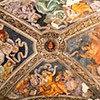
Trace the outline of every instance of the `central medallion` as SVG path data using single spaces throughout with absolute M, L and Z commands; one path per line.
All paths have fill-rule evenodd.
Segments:
M 44 44 L 44 48 L 49 52 L 52 52 L 56 50 L 57 46 L 57 43 L 53 40 L 49 40 Z
M 64 52 L 66 48 L 66 46 L 65 42 L 62 37 L 61 37 L 59 33 L 51 32 L 46 32 L 48 33 L 44 33 L 43 36 L 42 34 L 39 40 L 37 42 L 37 52 L 41 54 L 45 59 L 50 61 L 51 60 L 56 60 L 57 56 L 61 53 L 59 52 Z

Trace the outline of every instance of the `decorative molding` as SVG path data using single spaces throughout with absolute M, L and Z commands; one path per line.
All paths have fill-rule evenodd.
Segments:
M 35 96 L 31 97 L 30 97 L 22 99 L 20 100 L 87 100 L 87 98 L 80 97 L 76 96 L 78 97 L 74 96 L 68 96 L 64 95 L 60 95 L 58 96 L 50 96 L 44 97 L 46 96 L 41 96 L 33 97 Z
M 24 21 L 20 19 L 16 18 L 16 16 L 15 16 L 10 13 L 6 11 L 1 7 L 0 8 L 0 22 L 1 22 L 6 26 L 7 26 L 23 35 L 25 35 L 26 38 L 27 36 L 30 40 L 34 39 L 36 43 L 37 40 L 37 45 L 36 49 L 37 53 L 34 57 L 33 55 L 32 57 L 27 59 L 26 63 L 25 63 L 18 67 L 18 68 L 1 87 L 0 94 L 3 94 L 1 95 L 5 96 L 9 95 L 14 88 L 17 83 L 24 78 L 27 74 L 31 72 L 41 60 L 42 59 L 44 59 L 48 61 L 52 61 L 49 59 L 55 60 L 60 59 L 63 63 L 68 68 L 74 73 L 75 73 L 77 77 L 81 78 L 84 82 L 88 84 L 89 86 L 93 91 L 94 95 L 98 97 L 100 92 L 100 83 L 84 68 L 74 59 L 68 54 L 62 53 L 64 52 L 66 48 L 65 47 L 66 44 L 65 41 L 76 35 L 80 34 L 89 29 L 93 27 L 98 24 L 100 24 L 100 12 L 97 12 L 90 15 L 69 26 L 69 27 L 61 31 L 53 30 L 46 30 L 43 32 L 40 31 L 34 27 Z M 50 38 L 57 42 L 57 47 L 56 52 L 52 52 L 50 53 L 45 50 L 44 41 L 43 43 L 42 39 L 47 40 Z M 64 97 L 65 98 L 63 99 L 70 100 L 86 100 L 83 98 L 79 98 L 81 99 L 76 98 Z M 47 97 L 44 97 L 43 100 L 47 100 Z M 41 100 L 40 99 L 39 97 L 35 99 L 37 99 L 37 100 Z M 32 100 L 34 100 L 34 97 L 32 97 Z M 49 100 L 52 97 L 48 97 Z M 62 99 L 63 97 L 60 97 L 60 100 Z M 57 97 L 53 98 L 56 99 L 56 98 Z M 43 54 L 40 53 L 42 52 Z
M 65 53 L 67 54 L 63 53 L 59 55 L 59 59 L 65 64 L 65 67 L 66 65 L 68 69 L 75 74 L 76 74 L 76 77 L 78 77 L 82 79 L 90 88 L 92 91 L 93 89 L 93 94 L 95 94 L 95 97 L 100 97 L 99 92 L 100 94 L 100 85 L 99 81 L 97 81 L 91 73 L 80 65 L 80 64 L 67 53 Z
M 14 74 L 5 85 L 1 88 L 0 93 L 1 94 L 5 96 L 7 95 L 10 90 L 11 92 L 11 90 L 15 85 L 16 83 L 17 85 L 18 81 L 20 81 L 21 78 L 27 74 L 25 73 L 28 73 L 33 67 L 34 65 L 35 67 L 35 63 L 36 64 L 40 61 L 41 57 L 41 56 L 37 54 L 38 55 L 36 55 L 27 62 L 27 64 L 26 64 L 22 67 L 21 68 L 21 69 L 17 71 L 18 72 Z
M 54 31 L 46 33 L 41 36 L 40 40 L 37 41 L 37 52 L 41 54 L 41 56 L 44 56 L 42 57 L 48 61 L 52 61 L 50 60 L 54 61 L 57 60 L 58 57 L 57 57 L 59 53 L 64 52 L 66 50 L 66 46 L 64 45 L 66 45 L 64 41 L 61 37 L 60 34 L 59 34 Z M 48 48 L 45 44 L 50 41 L 53 42 L 55 47 L 53 51 L 51 52 L 50 52 L 47 50 L 45 49 Z
M 75 23 L 71 25 L 62 31 L 62 34 L 61 34 L 63 38 L 67 40 L 75 36 L 76 35 L 83 33 L 85 31 L 90 29 L 91 28 L 92 28 L 98 24 L 100 24 L 100 12 L 97 12 L 92 14 L 88 16 L 87 16 L 84 18 L 83 18 Z
M 14 26 L 14 27 L 19 29 L 25 33 L 23 34 L 28 34 L 29 36 L 34 37 L 34 39 L 38 40 L 40 36 L 40 31 L 35 28 L 28 23 L 23 20 L 17 18 L 13 15 L 10 13 L 6 11 L 1 7 L 0 8 L 0 21 L 4 23 L 5 25 L 9 25 L 7 24 Z

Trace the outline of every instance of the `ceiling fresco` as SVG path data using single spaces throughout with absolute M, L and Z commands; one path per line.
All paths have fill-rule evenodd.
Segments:
M 100 1 L 98 0 L 0 0 L 0 100 L 59 100 L 100 100 Z
M 100 80 L 99 77 L 100 72 L 99 69 L 99 64 L 100 62 L 99 59 L 100 61 L 99 57 L 100 53 L 99 55 L 100 52 L 99 49 L 100 51 L 99 47 L 100 49 L 99 44 L 99 33 L 98 35 L 100 28 L 99 30 L 100 26 L 100 25 L 98 25 L 96 26 L 90 30 L 89 29 L 86 33 L 85 31 L 84 34 L 78 35 L 77 36 L 72 38 L 69 40 L 68 39 L 68 44 L 67 53 L 68 51 L 71 55 L 73 57 L 78 61 L 82 64 L 81 65 L 88 69 L 94 76 L 98 78 L 98 80 Z
M 2 24 L 1 24 L 2 30 L 0 30 L 0 58 L 1 56 L 0 61 L 0 86 L 2 86 L 7 80 L 8 79 L 12 76 L 10 75 L 13 74 L 18 68 L 21 64 L 22 63 L 24 63 L 28 57 L 29 59 L 30 57 L 30 56 L 34 55 L 35 51 L 33 47 L 33 46 L 35 42 L 28 39 L 22 35 L 5 26 L 2 26 Z

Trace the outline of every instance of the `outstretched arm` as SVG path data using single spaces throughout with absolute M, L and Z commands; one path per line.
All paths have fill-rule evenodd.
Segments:
M 57 65 L 54 67 L 53 76 L 56 74 L 56 68 L 58 67 Z

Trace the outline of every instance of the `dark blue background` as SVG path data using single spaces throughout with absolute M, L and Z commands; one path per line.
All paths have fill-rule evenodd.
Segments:
M 9 38 L 13 40 L 14 41 L 18 38 L 20 38 L 22 42 L 25 41 L 27 43 L 28 47 L 28 56 L 26 58 L 22 59 L 22 60 L 19 64 L 18 62 L 14 68 L 16 68 L 18 66 L 27 58 L 32 54 L 34 53 L 33 49 L 33 45 L 34 45 L 33 41 L 30 40 L 20 34 L 9 28 L 5 26 L 6 27 L 4 27 L 8 34 L 9 34 Z M 25 50 L 23 49 L 25 48 L 21 47 L 18 49 L 23 52 Z M 5 62 L 4 63 L 8 60 L 5 58 Z M 16 55 L 17 55 L 17 54 L 16 53 Z

